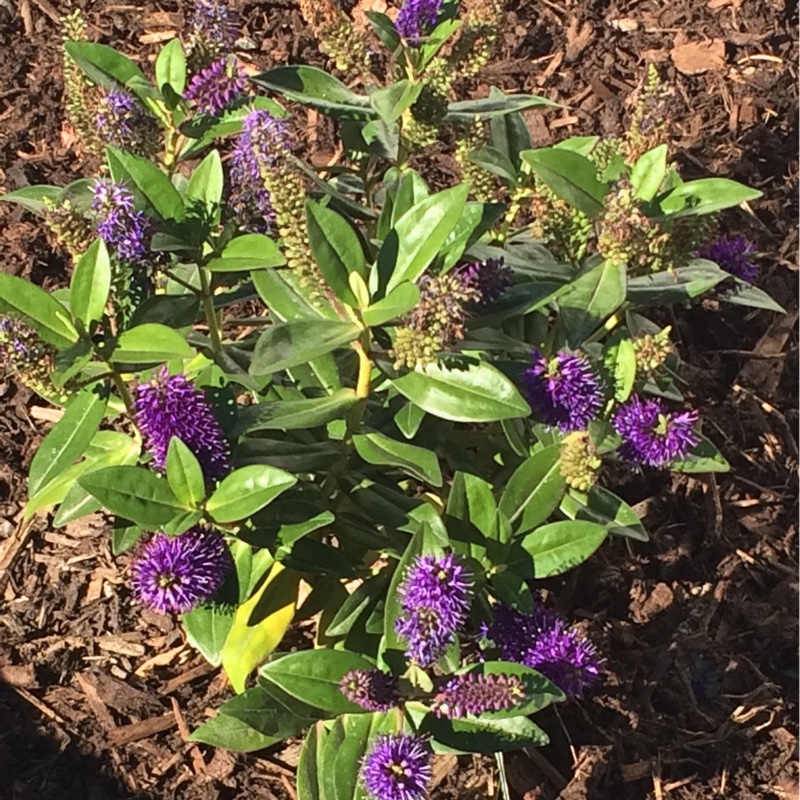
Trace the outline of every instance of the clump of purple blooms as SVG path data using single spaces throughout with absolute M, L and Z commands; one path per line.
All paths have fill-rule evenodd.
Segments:
M 622 457 L 633 464 L 659 468 L 686 457 L 691 449 L 699 443 L 700 437 L 694 429 L 699 415 L 696 410 L 684 412 L 669 412 L 661 398 L 645 398 L 635 395 L 618 408 L 612 420 L 613 427 L 623 440 L 618 452 Z
M 396 21 L 396 29 L 403 38 L 410 40 L 418 39 L 435 26 L 436 22 L 443 0 L 406 0 L 400 11 Z
M 432 711 L 439 717 L 461 718 L 471 715 L 477 716 L 486 712 L 493 712 L 511 709 L 519 704 L 525 697 L 524 687 L 521 680 L 515 675 L 484 675 L 477 673 L 466 673 L 449 679 L 437 695 Z
M 194 103 L 198 111 L 213 116 L 219 115 L 234 103 L 244 92 L 246 85 L 246 75 L 234 59 L 220 58 L 213 62 L 192 78 L 184 94 L 187 100 Z
M 475 292 L 476 297 L 474 302 L 478 304 L 489 304 L 499 299 L 512 283 L 512 271 L 505 265 L 502 257 L 497 259 L 488 259 L 483 262 L 478 261 L 458 268 L 456 274 L 464 285 L 465 289 L 469 289 Z
M 242 227 L 253 232 L 267 232 L 275 216 L 270 201 L 270 196 L 262 177 L 262 171 L 275 165 L 282 152 L 290 150 L 292 143 L 288 126 L 285 121 L 276 119 L 266 110 L 253 110 L 245 117 L 242 130 L 231 158 L 230 174 L 232 187 L 231 205 Z
M 371 749 L 364 759 L 361 770 L 361 778 L 368 797 L 372 800 L 423 800 L 427 795 L 432 775 L 431 766 L 431 753 L 426 741 L 421 736 L 380 734 L 374 738 Z
M 558 428 L 563 434 L 586 429 L 587 425 L 596 417 L 603 403 L 603 395 L 601 379 L 593 370 L 588 360 L 580 355 L 559 352 L 551 359 L 546 358 L 538 349 L 532 353 L 531 366 L 523 374 L 532 411 L 547 425 Z
M 182 374 L 170 375 L 164 366 L 151 380 L 136 386 L 134 394 L 134 418 L 143 435 L 146 449 L 151 456 L 155 468 L 161 471 L 165 468 L 169 444 L 173 437 L 179 437 L 200 462 L 205 479 L 211 481 L 224 477 L 232 468 L 230 448 L 228 442 L 205 394 Z
M 417 556 L 398 588 L 403 615 L 394 622 L 397 633 L 407 641 L 406 656 L 414 663 L 422 667 L 429 667 L 443 654 L 449 644 L 455 641 L 455 633 L 466 621 L 471 606 L 473 583 L 472 576 L 463 564 L 452 554 L 442 556 Z
M 160 533 L 154 535 L 141 549 L 131 565 L 132 587 L 136 600 L 157 613 L 186 613 L 210 597 L 221 587 L 232 564 L 231 558 L 223 537 L 219 532 L 197 526 L 174 538 Z
M 387 711 L 398 704 L 399 698 L 397 690 L 397 682 L 394 676 L 377 669 L 371 670 L 356 669 L 350 671 L 343 676 L 339 684 L 342 694 L 350 701 L 369 711 Z
M 495 644 L 502 660 L 520 663 L 538 671 L 564 692 L 570 698 L 578 696 L 599 678 L 602 661 L 594 645 L 556 613 L 540 604 L 536 605 L 532 614 L 526 614 L 499 603 L 494 609 L 492 623 L 484 627 L 484 635 Z
M 696 252 L 697 256 L 717 263 L 720 268 L 735 277 L 750 284 L 754 283 L 759 273 L 759 265 L 751 259 L 756 250 L 755 246 L 742 236 L 721 238 L 706 244 Z M 722 295 L 735 293 L 742 288 L 736 284 L 726 281 L 717 287 L 717 293 Z
M 236 39 L 236 26 L 226 3 L 221 0 L 196 0 L 189 22 L 190 27 L 189 40 L 193 51 L 196 47 L 213 58 L 228 53 L 233 49 Z
M 119 88 L 109 90 L 99 103 L 95 121 L 98 135 L 103 144 L 126 150 L 137 151 L 142 150 L 147 134 L 154 132 L 154 122 L 132 94 Z
M 145 213 L 134 209 L 134 194 L 123 184 L 101 179 L 96 182 L 93 192 L 92 209 L 96 212 L 98 220 L 96 226 L 98 234 L 121 261 L 131 264 L 141 264 L 146 261 L 149 251 L 149 240 L 154 230 L 154 223 Z

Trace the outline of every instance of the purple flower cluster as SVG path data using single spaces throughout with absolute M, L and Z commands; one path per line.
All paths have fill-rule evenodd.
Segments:
M 633 464 L 661 468 L 676 460 L 684 459 L 691 449 L 699 443 L 700 437 L 693 428 L 699 417 L 697 410 L 686 412 L 668 412 L 663 401 L 658 398 L 642 398 L 636 395 L 619 407 L 612 420 L 613 426 L 622 439 L 619 454 Z
M 488 259 L 484 262 L 476 262 L 457 268 L 456 273 L 464 285 L 465 289 L 471 290 L 476 293 L 476 303 L 481 304 L 488 304 L 496 301 L 512 283 L 512 271 L 504 265 L 503 258 L 498 259 Z
M 372 800 L 423 800 L 427 795 L 432 775 L 431 766 L 431 751 L 425 740 L 421 736 L 380 734 L 375 737 L 371 749 L 364 759 L 361 770 L 361 778 L 368 797 Z
M 38 350 L 38 336 L 34 330 L 20 319 L 0 314 L 0 370 L 9 368 L 17 363 L 30 361 L 32 354 Z
M 97 213 L 98 221 L 96 227 L 98 234 L 115 253 L 120 260 L 132 264 L 141 264 L 146 260 L 149 250 L 149 240 L 154 230 L 154 222 L 143 212 L 134 210 L 134 197 L 132 192 L 123 184 L 100 179 L 94 186 L 92 208 Z
M 291 149 L 292 143 L 287 123 L 274 118 L 267 110 L 253 110 L 245 117 L 242 130 L 231 158 L 231 177 L 232 189 L 231 204 L 241 225 L 252 232 L 266 232 L 274 219 L 269 193 L 264 185 L 262 170 L 273 166 L 282 152 Z
M 232 561 L 223 536 L 218 532 L 197 526 L 178 536 L 172 537 L 162 534 L 155 534 L 141 549 L 131 565 L 132 587 L 136 601 L 159 613 L 186 613 L 210 597 L 219 589 L 232 565 Z
M 205 51 L 215 55 L 226 54 L 233 49 L 236 39 L 236 26 L 226 3 L 221 0 L 195 0 L 193 12 L 190 17 L 190 41 L 197 44 Z
M 398 589 L 404 616 L 395 620 L 395 628 L 398 634 L 407 640 L 406 656 L 414 663 L 422 667 L 430 667 L 455 639 L 455 633 L 465 622 L 471 606 L 473 584 L 471 575 L 455 556 L 450 554 L 442 557 L 417 556 Z
M 112 89 L 100 101 L 95 119 L 98 136 L 103 143 L 122 149 L 135 151 L 139 150 L 145 138 L 153 129 L 153 121 L 131 93 L 121 89 Z
M 377 669 L 371 670 L 363 670 L 357 669 L 350 671 L 343 676 L 339 684 L 342 694 L 350 701 L 369 711 L 387 711 L 398 704 L 399 698 L 397 691 L 397 682 L 393 675 Z
M 587 425 L 596 417 L 603 403 L 602 383 L 599 377 L 593 370 L 588 360 L 582 356 L 560 352 L 549 360 L 538 350 L 534 350 L 530 367 L 523 374 L 530 404 L 534 413 L 538 415 L 546 425 L 558 428 L 563 434 L 586 429 Z
M 403 38 L 410 40 L 418 39 L 435 26 L 436 22 L 443 0 L 406 0 L 399 13 L 396 23 L 396 29 Z
M 203 391 L 181 374 L 171 376 L 164 366 L 151 381 L 138 385 L 135 390 L 134 409 L 135 420 L 143 435 L 146 449 L 151 456 L 155 469 L 164 470 L 169 444 L 173 437 L 179 437 L 198 459 L 206 479 L 210 481 L 224 477 L 232 468 L 230 447 Z
M 571 698 L 579 695 L 598 679 L 602 662 L 594 646 L 573 627 L 555 613 L 541 605 L 537 605 L 532 614 L 525 614 L 502 604 L 495 607 L 492 623 L 484 628 L 485 636 L 495 644 L 502 660 L 520 663 L 537 670 Z
M 708 243 L 698 250 L 696 256 L 715 262 L 723 270 L 735 277 L 750 284 L 754 283 L 759 273 L 759 265 L 751 259 L 757 248 L 743 236 L 721 238 L 713 242 Z M 742 287 L 726 281 L 717 287 L 717 293 L 722 295 L 735 293 Z
M 227 109 L 244 92 L 246 85 L 246 75 L 234 59 L 220 58 L 212 63 L 192 78 L 185 92 L 185 97 L 188 101 L 193 102 L 198 110 L 211 116 L 217 116 Z
M 449 679 L 436 697 L 433 712 L 438 716 L 453 718 L 462 718 L 468 715 L 477 716 L 485 712 L 508 710 L 518 705 L 525 697 L 524 686 L 518 677 L 511 675 L 484 675 L 476 673 L 466 673 Z

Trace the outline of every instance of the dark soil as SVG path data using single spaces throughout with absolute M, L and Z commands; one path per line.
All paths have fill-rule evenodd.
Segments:
M 761 285 L 789 310 L 788 316 L 710 304 L 676 312 L 672 320 L 695 404 L 703 410 L 705 430 L 733 465 L 730 474 L 636 483 L 626 488 L 652 535 L 649 545 L 617 540 L 552 589 L 558 609 L 584 623 L 608 659 L 605 682 L 583 701 L 538 716 L 553 744 L 535 753 L 505 756 L 512 795 L 525 799 L 693 800 L 797 797 L 797 532 L 797 3 L 741 0 L 560 0 L 510 0 L 496 58 L 463 93 L 486 94 L 489 86 L 541 94 L 564 104 L 564 110 L 528 115 L 536 145 L 545 145 L 570 134 L 620 134 L 627 100 L 651 60 L 673 81 L 684 106 L 675 112 L 674 135 L 678 160 L 686 177 L 712 174 L 734 178 L 762 190 L 765 198 L 724 218 L 726 228 L 749 236 L 764 254 Z M 190 745 L 184 738 L 229 692 L 222 679 L 185 644 L 174 622 L 133 609 L 119 562 L 110 555 L 107 524 L 98 516 L 56 532 L 41 518 L 28 532 L 21 526 L 27 465 L 53 417 L 24 387 L 0 382 L 0 720 L 0 796 L 22 800 L 156 798 L 294 798 L 292 779 L 298 744 L 247 756 Z M 80 175 L 83 164 L 62 120 L 59 36 L 56 18 L 76 5 L 45 0 L 0 1 L 0 192 L 38 183 L 64 184 Z M 255 48 L 241 54 L 257 68 L 288 62 L 325 64 L 292 1 L 241 4 L 242 22 Z M 152 58 L 158 33 L 180 30 L 182 9 L 168 3 L 145 6 L 83 1 L 93 37 L 146 62 Z M 0 206 L 0 268 L 50 287 L 65 282 L 68 270 L 29 214 Z M 437 762 L 437 798 L 500 797 L 494 760 L 464 758 Z M 311 113 L 307 125 L 309 156 L 327 159 L 332 148 L 331 125 Z M 678 45 L 724 41 L 721 59 L 695 50 L 701 73 L 688 75 Z M 434 165 L 446 173 L 452 163 L 443 152 Z

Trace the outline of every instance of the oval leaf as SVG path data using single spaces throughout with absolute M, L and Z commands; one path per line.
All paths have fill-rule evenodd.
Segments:
M 145 323 L 126 331 L 119 337 L 116 348 L 112 354 L 112 360 L 117 363 L 132 364 L 143 364 L 158 363 L 176 358 L 189 358 L 195 355 L 194 351 L 186 341 L 182 335 L 175 330 L 159 323 Z
M 393 439 L 379 432 L 358 435 L 353 436 L 353 443 L 358 454 L 369 464 L 395 466 L 413 477 L 437 487 L 442 486 L 442 476 L 436 454 L 430 450 Z
M 526 536 L 521 542 L 522 548 L 533 558 L 534 578 L 539 579 L 561 574 L 583 562 L 596 550 L 607 536 L 608 531 L 605 526 L 593 522 L 568 520 L 552 523 L 541 527 Z
M 104 241 L 98 238 L 80 258 L 75 268 L 70 285 L 70 306 L 74 318 L 80 320 L 88 331 L 92 323 L 100 321 L 104 312 L 111 284 L 111 268 L 109 255 Z
M 246 519 L 296 483 L 297 479 L 289 473 L 268 465 L 251 465 L 236 470 L 225 477 L 207 503 L 206 510 L 217 522 L 226 523 Z
M 8 313 L 14 316 L 20 316 L 37 331 L 43 340 L 59 348 L 64 348 L 77 341 L 78 335 L 69 318 L 68 312 L 53 296 L 26 280 L 0 272 L 0 312 Z

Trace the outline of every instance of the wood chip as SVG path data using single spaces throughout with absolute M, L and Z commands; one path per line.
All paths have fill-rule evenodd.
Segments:
M 156 666 L 164 666 L 171 663 L 178 655 L 186 649 L 186 644 L 183 643 L 163 653 L 159 653 L 148 659 L 135 669 L 134 674 L 139 677 L 143 677 Z
M 119 746 L 144 739 L 161 732 L 169 730 L 177 725 L 175 714 L 171 712 L 159 717 L 155 717 L 125 726 L 119 727 L 110 733 L 109 738 L 112 745 Z
M 89 706 L 95 716 L 103 729 L 107 732 L 114 731 L 117 727 L 115 722 L 107 707 L 100 696 L 97 687 L 91 677 L 85 674 L 79 673 L 75 673 L 74 677 L 86 697 Z
M 177 36 L 177 30 L 167 30 L 165 31 L 159 31 L 142 34 L 139 38 L 139 42 L 143 44 L 156 44 L 170 40 Z
M 169 695 L 176 691 L 180 686 L 198 679 L 214 672 L 217 668 L 205 662 L 177 676 L 166 683 L 163 688 L 164 694 Z
M 29 664 L 23 665 L 12 665 L 0 666 L 0 682 L 13 687 L 32 688 L 37 685 L 33 666 Z
M 34 405 L 29 410 L 30 416 L 36 420 L 55 423 L 59 421 L 64 416 L 64 410 L 59 408 L 52 408 Z
M 104 651 L 126 656 L 139 657 L 145 655 L 145 648 L 140 644 L 130 642 L 126 641 L 120 637 L 110 636 L 108 637 L 102 637 L 95 640 L 98 647 Z
M 711 70 L 720 70 L 726 68 L 725 55 L 725 42 L 721 39 L 714 39 L 704 42 L 689 42 L 673 47 L 670 54 L 676 69 L 682 73 L 688 75 L 701 74 Z

